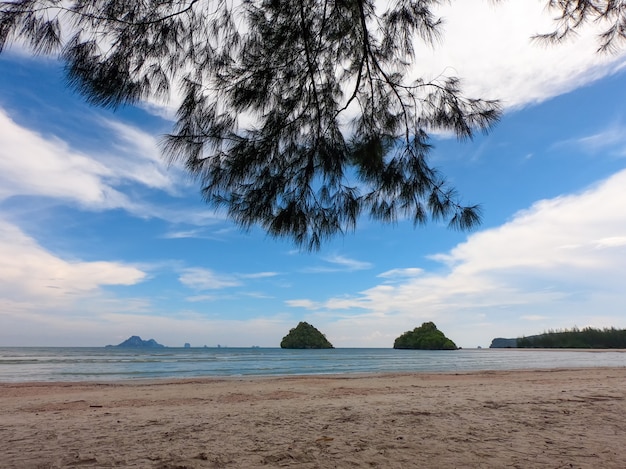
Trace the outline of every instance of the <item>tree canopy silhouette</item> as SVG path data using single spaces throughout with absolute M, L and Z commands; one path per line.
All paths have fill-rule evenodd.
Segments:
M 591 23 L 599 24 L 600 32 L 598 37 L 599 43 L 598 52 L 614 52 L 626 43 L 626 3 L 622 1 L 610 0 L 548 0 L 547 5 L 549 10 L 556 13 L 556 28 L 551 32 L 535 36 L 536 39 L 552 43 L 558 43 L 576 34 L 577 30 Z
M 438 171 L 428 163 L 429 132 L 451 132 L 461 139 L 471 138 L 476 132 L 487 131 L 497 120 L 501 111 L 498 102 L 464 97 L 456 77 L 441 77 L 430 81 L 412 74 L 419 73 L 412 62 L 417 37 L 425 47 L 433 44 L 441 35 L 441 21 L 432 11 L 442 0 L 397 0 L 382 10 L 382 3 L 369 0 L 12 0 L 0 2 L 0 51 L 15 40 L 38 54 L 56 55 L 65 65 L 68 83 L 94 104 L 115 107 L 145 100 L 165 100 L 174 95 L 180 97 L 173 132 L 164 139 L 164 154 L 173 161 L 182 161 L 190 173 L 199 178 L 206 203 L 223 210 L 244 229 L 259 224 L 272 236 L 292 238 L 298 245 L 316 250 L 326 238 L 353 229 L 363 214 L 387 223 L 406 217 L 421 225 L 429 220 L 446 220 L 451 228 L 468 229 L 480 221 L 480 207 L 464 204 Z M 558 31 L 546 39 L 560 40 L 587 20 L 599 17 L 615 19 L 615 29 L 605 33 L 607 47 L 624 36 L 624 2 L 551 0 L 548 4 L 563 11 Z
M 575 328 L 555 331 L 552 330 L 538 335 L 523 337 L 517 339 L 517 347 L 522 348 L 579 348 L 622 349 L 626 347 L 626 329 L 622 329 L 608 328 L 600 329 L 588 327 L 581 329 L 574 327 Z

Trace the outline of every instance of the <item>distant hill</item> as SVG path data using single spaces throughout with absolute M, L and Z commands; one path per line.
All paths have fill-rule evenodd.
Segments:
M 491 343 L 489 348 L 516 348 L 520 347 L 519 342 L 522 338 L 494 338 Z M 526 336 L 525 339 L 533 340 L 542 336 L 543 334 L 538 335 Z
M 517 338 L 494 338 L 491 343 L 489 347 L 490 348 L 517 348 Z
M 555 331 L 549 331 L 539 335 L 517 338 L 517 348 L 575 348 L 598 349 L 619 349 L 626 348 L 626 329 L 607 328 L 599 329 L 588 327 L 581 329 L 574 327 L 575 328 Z
M 556 331 L 551 331 L 536 335 L 527 336 L 516 338 L 497 338 L 493 339 L 490 348 L 578 348 L 603 349 L 626 348 L 626 329 L 617 329 L 613 328 L 597 329 L 589 327 L 582 329 L 575 328 Z
M 108 345 L 104 348 L 164 348 L 165 346 L 156 342 L 155 339 L 143 340 L 138 336 L 131 336 L 130 338 L 121 343 L 117 345 Z

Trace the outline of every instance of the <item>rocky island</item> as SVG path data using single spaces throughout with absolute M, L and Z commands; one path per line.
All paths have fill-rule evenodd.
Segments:
M 155 339 L 143 340 L 138 336 L 132 336 L 118 345 L 108 345 L 104 348 L 164 348 L 165 346 L 156 342 Z
M 334 348 L 332 345 L 320 331 L 306 322 L 300 322 L 295 328 L 291 329 L 289 333 L 283 338 L 280 344 L 280 348 L 291 349 L 330 349 Z
M 395 340 L 393 349 L 409 349 L 432 350 L 455 350 L 458 348 L 454 342 L 446 337 L 443 332 L 439 331 L 433 322 L 425 322 L 421 326 L 416 328 L 412 331 L 407 331 Z

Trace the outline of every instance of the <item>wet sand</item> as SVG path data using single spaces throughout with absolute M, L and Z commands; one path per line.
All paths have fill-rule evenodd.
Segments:
M 466 373 L 462 374 L 383 374 L 356 376 L 206 379 L 148 382 L 90 383 L 0 383 L 0 468 L 130 467 L 135 468 L 245 468 L 266 467 L 319 468 L 620 468 L 626 468 L 626 368 L 594 368 L 590 369 Z

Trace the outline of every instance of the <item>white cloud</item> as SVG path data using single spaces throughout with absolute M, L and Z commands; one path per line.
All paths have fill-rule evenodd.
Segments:
M 217 297 L 213 295 L 194 295 L 196 296 L 191 296 L 186 298 L 186 301 L 191 302 L 205 302 L 214 301 L 219 297 Z
M 469 346 L 480 344 L 488 345 L 490 339 L 508 332 L 513 336 L 540 332 L 545 328 L 561 328 L 581 324 L 626 327 L 623 311 L 626 300 L 622 282 L 626 275 L 626 215 L 623 192 L 626 185 L 626 169 L 597 185 L 580 193 L 537 202 L 530 208 L 515 215 L 511 221 L 499 227 L 478 232 L 448 252 L 431 257 L 449 267 L 446 273 L 424 273 L 393 284 L 383 283 L 349 297 L 330 298 L 325 301 L 293 300 L 288 305 L 316 311 L 320 314 L 331 311 L 345 311 L 344 318 L 332 324 L 333 331 L 344 331 L 342 336 L 347 342 L 358 343 L 359 336 L 376 330 L 386 338 L 400 330 L 413 327 L 423 320 L 434 320 L 459 343 Z
M 101 163 L 70 149 L 67 144 L 55 138 L 45 139 L 40 135 L 18 126 L 0 109 L 0 187 L 0 198 L 4 199 L 16 195 L 41 195 L 50 197 L 74 200 L 82 205 L 103 208 L 117 207 L 128 203 L 125 196 L 104 182 L 106 178 L 114 177 L 113 171 Z
M 329 263 L 337 265 L 350 271 L 363 270 L 369 269 L 372 267 L 371 263 L 348 258 L 344 256 L 338 255 L 327 257 L 324 259 Z
M 525 315 L 521 317 L 521 319 L 529 321 L 540 321 L 548 319 L 548 317 L 547 316 L 535 315 Z
M 109 285 L 134 285 L 145 279 L 146 273 L 135 266 L 119 262 L 103 261 L 88 262 L 61 258 L 46 250 L 15 226 L 0 220 L 0 295 L 6 303 L 4 310 L 7 314 L 6 304 L 11 304 L 11 310 L 24 308 L 30 310 L 62 304 L 72 304 L 85 298 L 92 298 L 99 295 L 101 287 Z
M 557 148 L 572 148 L 578 150 L 583 150 L 593 155 L 599 154 L 603 156 L 609 155 L 617 157 L 622 157 L 626 156 L 626 127 L 620 124 L 615 124 L 610 127 L 599 132 L 590 135 L 558 142 L 552 145 Z
M 616 126 L 605 131 L 600 132 L 596 134 L 581 138 L 576 141 L 576 144 L 584 147 L 589 151 L 595 152 L 614 145 L 621 145 L 623 148 L 626 141 L 626 128 Z
M 320 304 L 308 299 L 294 299 L 285 301 L 285 304 L 292 307 L 296 307 L 303 308 L 311 310 L 316 310 L 320 308 Z
M 244 296 L 257 299 L 274 299 L 275 297 L 262 292 L 253 291 L 250 291 L 243 293 Z
M 114 132 L 116 138 L 107 152 L 112 153 L 105 157 L 108 165 L 114 169 L 114 173 L 118 178 L 137 182 L 147 187 L 164 190 L 172 194 L 176 193 L 176 185 L 182 185 L 183 179 L 180 175 L 180 169 L 174 165 L 168 166 L 162 156 L 156 137 L 127 124 L 107 119 L 102 123 Z
M 241 278 L 252 279 L 259 279 L 275 277 L 275 276 L 280 275 L 276 272 L 266 271 L 268 272 L 261 272 L 246 274 L 241 274 L 237 275 Z
M 445 19 L 443 43 L 430 50 L 422 45 L 417 47 L 418 55 L 415 60 L 417 76 L 424 74 L 432 78 L 442 74 L 461 77 L 467 96 L 500 99 L 506 107 L 517 107 L 532 103 L 536 103 L 567 92 L 614 72 L 624 63 L 626 52 L 616 55 L 598 54 L 597 29 L 590 27 L 580 31 L 576 38 L 555 46 L 546 46 L 530 41 L 533 35 L 553 31 L 552 14 L 545 10 L 546 0 L 509 0 L 495 4 L 484 0 L 465 0 L 453 2 L 443 2 L 438 13 Z
M 167 233 L 162 236 L 167 239 L 177 239 L 196 238 L 200 238 L 204 237 L 202 231 L 198 229 L 194 229 L 190 230 L 175 231 Z
M 508 108 L 537 103 L 572 90 L 619 70 L 625 64 L 626 52 L 613 55 L 596 53 L 599 45 L 597 36 L 601 26 L 593 24 L 579 31 L 576 37 L 558 45 L 548 46 L 532 41 L 533 35 L 550 32 L 555 28 L 554 14 L 546 9 L 547 0 L 508 0 L 500 2 L 492 2 L 484 0 L 465 0 L 450 2 L 441 2 L 440 6 L 433 7 L 436 14 L 444 19 L 443 40 L 433 47 L 427 46 L 418 39 L 415 46 L 416 54 L 413 70 L 416 78 L 421 77 L 431 80 L 443 76 L 456 76 L 462 79 L 463 88 L 468 96 L 501 100 L 504 106 Z M 173 119 L 176 103 L 180 102 L 180 97 L 173 95 L 170 103 L 164 104 L 154 101 L 145 104 L 146 108 L 158 115 Z M 377 7 L 380 13 L 387 9 L 389 2 L 379 2 Z M 248 125 L 249 118 L 242 117 L 241 126 Z
M 622 246 L 626 246 L 626 236 L 613 236 L 611 237 L 603 238 L 596 241 L 595 247 L 600 248 L 598 249 L 605 248 L 618 247 Z
M 173 173 L 168 173 L 166 165 L 157 158 L 158 150 L 153 137 L 121 123 L 106 121 L 106 126 L 114 130 L 117 140 L 113 140 L 111 148 L 97 155 L 88 155 L 72 148 L 65 142 L 55 137 L 47 137 L 17 125 L 4 111 L 0 110 L 0 199 L 18 195 L 36 195 L 68 200 L 87 208 L 98 209 L 124 208 L 130 211 L 136 210 L 137 205 L 115 187 L 122 183 L 135 182 L 151 188 L 172 191 L 174 186 Z
M 254 280 L 270 278 L 280 275 L 276 272 L 236 273 L 227 274 L 219 273 L 207 268 L 192 267 L 183 269 L 179 277 L 179 281 L 184 285 L 195 290 L 201 291 L 208 290 L 218 290 L 228 288 L 237 287 L 243 285 L 243 280 Z M 188 298 L 188 301 L 203 301 L 215 299 L 215 296 L 199 295 Z M 266 298 L 267 296 L 261 293 L 249 293 L 247 294 Z
M 416 277 L 422 275 L 424 272 L 424 270 L 420 268 L 406 268 L 402 269 L 393 269 L 382 273 L 377 276 L 381 278 L 394 279 L 412 277 Z
M 371 263 L 348 258 L 337 254 L 325 257 L 322 259 L 330 265 L 319 266 L 306 268 L 304 271 L 308 273 L 323 273 L 345 271 L 355 271 L 371 269 L 372 265 Z
M 179 276 L 179 280 L 183 285 L 196 290 L 212 290 L 240 286 L 242 282 L 230 275 L 226 275 L 218 274 L 211 270 L 203 268 L 188 268 L 183 270 L 182 274 Z
M 448 255 L 439 257 L 465 274 L 478 273 L 495 269 L 501 272 L 515 271 L 522 272 L 529 269 L 546 277 L 555 271 L 561 275 L 567 272 L 563 267 L 570 267 L 577 275 L 583 271 L 588 275 L 592 270 L 604 271 L 618 266 L 623 257 L 614 255 L 620 250 L 598 251 L 595 247 L 599 244 L 612 244 L 607 239 L 620 240 L 626 233 L 626 216 L 623 203 L 623 188 L 626 181 L 626 171 L 621 171 L 599 185 L 581 193 L 538 202 L 529 209 L 518 213 L 512 221 L 499 228 L 482 232 L 470 237 L 467 242 L 456 247 Z M 614 247 L 621 247 L 621 243 L 613 242 Z
M 109 146 L 97 154 L 88 154 L 72 148 L 68 143 L 53 136 L 46 136 L 18 125 L 0 108 L 0 201 L 16 196 L 40 196 L 71 203 L 88 210 L 100 210 L 121 208 L 136 216 L 147 218 L 158 218 L 175 223 L 186 223 L 199 226 L 223 221 L 224 216 L 210 211 L 198 204 L 198 208 L 190 208 L 187 200 L 184 206 L 177 206 L 174 199 L 167 204 L 154 204 L 134 194 L 131 198 L 126 194 L 131 184 L 168 193 L 172 195 L 188 185 L 188 179 L 182 176 L 179 168 L 165 164 L 161 159 L 155 137 L 123 123 L 107 120 L 101 122 L 114 133 Z

